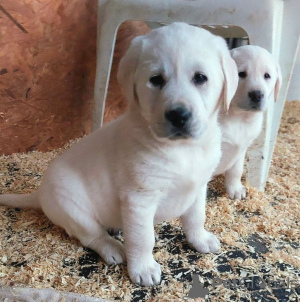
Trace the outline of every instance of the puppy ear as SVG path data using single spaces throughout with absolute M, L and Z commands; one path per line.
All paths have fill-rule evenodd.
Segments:
M 230 103 L 234 96 L 236 92 L 238 86 L 238 82 L 239 80 L 237 66 L 235 62 L 230 55 L 230 53 L 227 48 L 227 45 L 225 45 L 223 51 L 222 49 L 221 62 L 224 77 L 224 81 L 222 95 L 224 107 L 224 111 L 227 112 L 229 109 Z
M 277 62 L 276 71 L 277 69 L 277 77 L 274 90 L 274 101 L 276 102 L 278 95 L 282 82 L 282 75 L 280 66 Z
M 135 97 L 135 87 L 134 89 L 135 73 L 139 59 L 142 48 L 143 40 L 144 36 L 138 36 L 132 40 L 129 48 L 124 56 L 121 60 L 119 64 L 118 72 L 117 77 L 121 90 L 127 101 L 131 102 Z

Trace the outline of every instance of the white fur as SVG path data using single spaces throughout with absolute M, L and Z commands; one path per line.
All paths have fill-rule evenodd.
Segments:
M 258 46 L 242 46 L 231 51 L 231 54 L 236 63 L 238 68 L 238 72 L 246 72 L 247 76 L 243 78 L 240 77 L 237 91 L 232 101 L 228 112 L 222 110 L 220 114 L 220 121 L 223 133 L 222 140 L 222 159 L 214 175 L 225 173 L 225 186 L 230 198 L 243 199 L 246 195 L 246 190 L 241 182 L 241 178 L 243 171 L 243 165 L 246 152 L 253 141 L 259 134 L 261 130 L 263 121 L 263 113 L 277 97 L 281 82 L 281 72 L 279 66 L 268 51 Z M 261 104 L 261 109 L 253 111 L 248 93 L 254 90 L 259 90 L 264 94 L 264 98 Z M 272 77 L 269 80 L 264 78 L 266 72 Z
M 98 252 L 107 263 L 121 262 L 127 258 L 129 275 L 132 281 L 146 286 L 160 283 L 161 274 L 160 266 L 153 258 L 152 251 L 154 244 L 154 223 L 180 216 L 189 242 L 197 251 L 205 253 L 218 251 L 220 244 L 216 237 L 204 229 L 206 186 L 221 157 L 221 133 L 217 120 L 218 111 L 217 107 L 221 100 L 227 107 L 236 90 L 238 80 L 235 63 L 231 58 L 224 40 L 204 30 L 181 23 L 174 24 L 155 30 L 144 36 L 134 39 L 128 51 L 120 64 L 118 77 L 122 90 L 129 102 L 128 109 L 124 115 L 83 139 L 51 163 L 43 178 L 40 188 L 32 197 L 37 199 L 29 202 L 29 206 L 40 206 L 49 219 L 66 230 L 69 235 L 78 238 L 82 244 Z M 165 111 L 177 104 L 184 104 L 193 114 L 190 138 L 170 139 L 170 127 L 165 118 Z M 0 198 L 0 202 L 16 206 L 22 206 L 22 198 L 28 202 L 29 197 L 19 197 L 15 195 L 5 195 Z M 123 228 L 125 240 L 125 250 L 122 244 L 108 235 L 107 228 Z M 162 73 L 167 82 L 162 90 L 149 83 L 149 78 L 158 73 Z M 208 81 L 197 87 L 192 80 L 194 73 L 199 71 L 207 75 Z

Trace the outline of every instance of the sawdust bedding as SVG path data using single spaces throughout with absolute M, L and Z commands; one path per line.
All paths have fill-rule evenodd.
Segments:
M 193 296 L 199 302 L 201 294 L 193 295 L 196 287 L 192 287 L 192 277 L 196 275 L 203 286 L 202 295 L 207 294 L 205 301 L 296 301 L 300 296 L 299 218 L 300 214 L 299 198 L 300 192 L 299 181 L 299 116 L 300 102 L 293 102 L 286 105 L 267 186 L 264 194 L 248 188 L 248 195 L 245 201 L 230 201 L 223 190 L 223 178 L 219 177 L 209 184 L 206 228 L 218 236 L 223 244 L 219 253 L 202 255 L 190 248 L 186 242 L 184 233 L 178 220 L 161 223 L 155 227 L 159 236 L 154 249 L 154 257 L 162 266 L 163 275 L 161 285 L 151 288 L 145 288 L 132 284 L 127 275 L 126 264 L 106 266 L 96 253 L 81 246 L 77 240 L 69 238 L 64 231 L 50 222 L 42 213 L 32 210 L 22 210 L 0 207 L 0 283 L 4 285 L 41 288 L 50 288 L 118 301 L 179 301 Z M 43 173 L 52 159 L 64 150 L 60 149 L 49 153 L 33 152 L 0 157 L 0 193 L 24 193 L 32 191 L 38 187 Z M 124 239 L 119 235 L 119 241 Z M 231 283 L 227 280 L 237 280 Z

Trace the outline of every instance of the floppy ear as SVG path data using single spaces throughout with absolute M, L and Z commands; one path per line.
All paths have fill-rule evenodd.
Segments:
M 221 61 L 222 68 L 224 77 L 223 91 L 222 94 L 224 107 L 224 111 L 227 112 L 229 109 L 230 103 L 234 96 L 236 92 L 238 86 L 238 82 L 239 80 L 237 66 L 235 62 L 230 55 L 229 51 L 224 49 L 222 52 Z
M 276 102 L 278 95 L 282 82 L 282 75 L 280 66 L 277 62 L 277 68 L 276 66 L 277 72 L 277 77 L 274 90 L 274 101 Z
M 132 40 L 129 48 L 124 56 L 121 60 L 119 65 L 117 77 L 122 93 L 129 102 L 133 100 L 135 96 L 134 87 L 135 74 L 136 68 L 138 64 L 139 58 L 142 48 L 143 36 L 138 36 Z

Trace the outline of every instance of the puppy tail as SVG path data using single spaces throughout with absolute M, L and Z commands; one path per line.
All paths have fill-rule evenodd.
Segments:
M 6 194 L 0 195 L 0 204 L 15 208 L 32 208 L 34 209 L 41 208 L 38 199 L 37 191 L 29 194 Z

